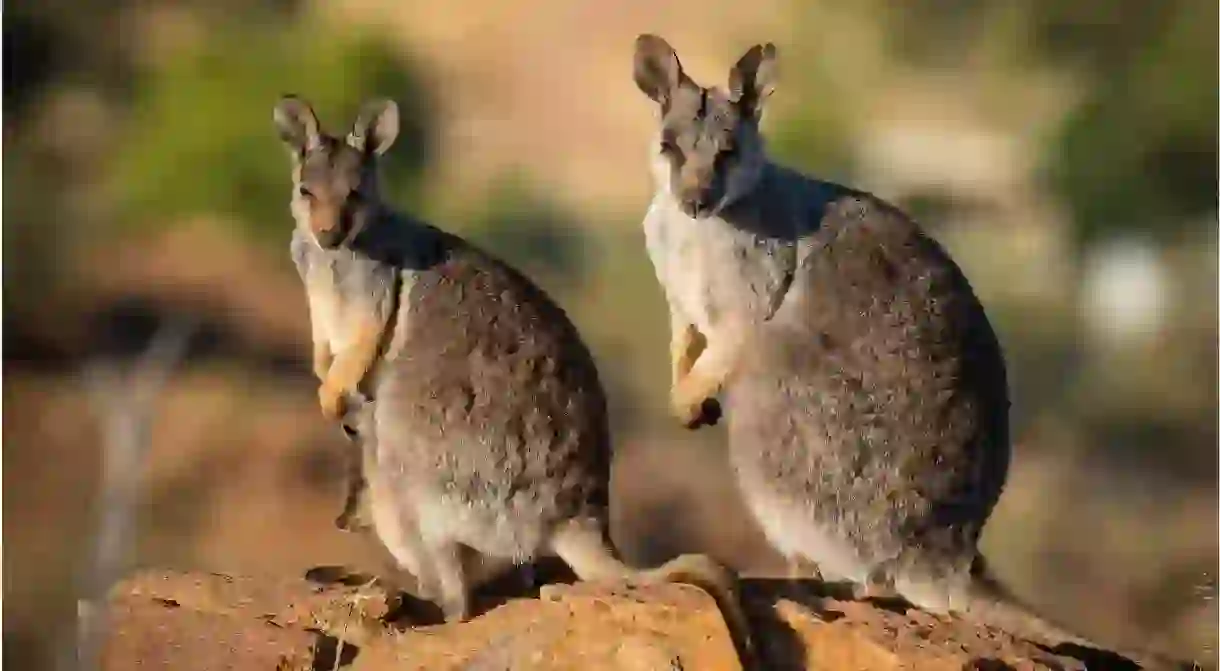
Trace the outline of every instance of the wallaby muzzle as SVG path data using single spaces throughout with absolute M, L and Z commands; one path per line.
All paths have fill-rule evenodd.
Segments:
M 335 226 L 328 229 L 314 231 L 314 236 L 319 246 L 324 249 L 334 249 L 340 246 L 346 237 L 346 233 L 341 226 Z
M 724 194 L 723 187 L 723 182 L 719 174 L 711 171 L 696 171 L 689 169 L 683 175 L 678 187 L 678 195 L 681 209 L 689 216 L 693 218 L 700 218 L 709 216 L 715 212 Z
M 713 197 L 710 193 L 705 192 L 688 199 L 683 199 L 681 206 L 686 214 L 694 218 L 701 218 L 710 215 L 715 209 L 717 199 Z

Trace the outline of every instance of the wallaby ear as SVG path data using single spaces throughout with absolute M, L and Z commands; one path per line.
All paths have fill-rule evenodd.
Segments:
M 663 105 L 669 101 L 674 91 L 686 78 L 675 50 L 661 37 L 649 34 L 641 34 L 636 38 L 634 60 L 634 80 L 641 91 L 653 100 Z
M 284 95 L 276 105 L 274 111 L 274 121 L 281 140 L 297 154 L 302 154 L 309 149 L 316 147 L 320 142 L 320 126 L 314 111 L 308 102 L 294 95 Z
M 749 116 L 755 119 L 759 118 L 764 101 L 773 92 L 776 81 L 776 48 L 773 43 L 752 46 L 738 61 L 730 71 L 729 87 L 732 100 Z
M 366 102 L 362 107 L 355 123 L 347 138 L 348 144 L 363 152 L 381 155 L 393 144 L 399 133 L 399 110 L 396 103 L 389 99 L 375 99 Z

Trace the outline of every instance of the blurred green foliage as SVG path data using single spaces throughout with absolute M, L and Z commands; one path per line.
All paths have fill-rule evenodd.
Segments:
M 1138 232 L 1168 240 L 1216 211 L 1217 153 L 1217 3 L 1213 0 L 1019 0 L 915 0 L 876 6 L 896 55 L 908 64 L 935 69 L 954 69 L 972 61 L 980 48 L 1006 53 L 1014 63 L 1039 63 L 1077 75 L 1081 99 L 1045 149 L 1042 174 L 1047 184 L 1069 206 L 1078 249 L 1111 235 Z
M 562 284 L 570 297 L 575 298 L 581 279 L 588 276 L 591 271 L 584 247 L 584 228 L 556 203 L 546 197 L 523 177 L 524 170 L 505 171 L 492 182 L 485 196 L 471 205 L 478 209 L 462 216 L 463 221 L 446 226 L 445 222 L 439 222 L 443 227 L 457 229 L 489 251 L 517 266 L 530 276 L 538 276 Z
M 180 48 L 165 60 L 159 61 L 140 77 L 126 131 L 114 159 L 115 201 L 121 217 L 127 222 L 162 225 L 184 215 L 209 212 L 227 215 L 257 237 L 281 240 L 289 220 L 290 166 L 288 153 L 280 144 L 271 122 L 273 106 L 282 94 L 300 94 L 314 105 L 324 129 L 334 134 L 345 133 L 363 99 L 375 96 L 390 96 L 400 104 L 401 130 L 397 142 L 385 158 L 386 191 L 401 199 L 418 193 L 422 172 L 429 160 L 434 133 L 429 93 L 415 69 L 371 32 L 337 32 L 317 24 L 317 19 L 299 19 L 270 26 L 228 21 L 215 28 L 209 39 Z M 332 35 L 332 39 L 316 39 L 322 30 Z
M 13 119 L 9 114 L 24 112 L 27 105 L 53 80 L 89 86 L 96 93 L 116 101 L 122 101 L 132 81 L 129 55 L 118 36 L 121 26 L 121 14 L 114 0 L 17 0 L 4 5 L 3 38 L 4 58 L 9 65 L 4 68 L 4 108 L 7 127 Z
M 1173 235 L 1216 213 L 1217 155 L 1217 3 L 1212 0 L 1182 0 L 1178 2 L 1146 3 L 1140 7 L 1148 21 L 1081 22 L 1049 21 L 1046 30 L 1054 34 L 1087 34 L 1095 47 L 1078 57 L 1100 75 L 1080 106 L 1070 116 L 1047 156 L 1046 176 L 1073 211 L 1079 241 L 1087 243 L 1111 234 L 1134 231 L 1161 237 Z M 1052 42 L 1060 53 L 1072 47 Z M 1055 5 L 1055 12 L 1068 12 L 1067 5 Z
M 280 95 L 293 92 L 312 102 L 326 131 L 340 135 L 354 119 L 359 103 L 371 96 L 390 96 L 400 104 L 401 135 L 384 159 L 384 190 L 392 204 L 427 215 L 423 170 L 434 161 L 433 144 L 437 131 L 428 86 L 414 67 L 374 33 L 342 31 L 319 25 L 317 18 L 299 18 L 271 26 L 220 20 L 204 41 L 179 49 L 141 74 L 126 133 L 115 156 L 115 203 L 122 221 L 159 227 L 189 214 L 214 213 L 225 215 L 256 239 L 282 243 L 288 219 L 289 158 L 277 140 L 271 121 L 271 108 Z M 529 271 L 568 277 L 584 271 L 580 256 L 580 226 L 518 176 L 507 176 L 494 183 L 483 198 L 476 199 L 452 226 Z M 315 39 L 324 32 L 330 39 Z
M 775 159 L 792 167 L 808 171 L 830 180 L 846 180 L 855 171 L 849 145 L 850 133 L 849 101 L 843 91 L 837 91 L 824 63 L 818 58 L 802 57 L 800 45 L 794 45 L 793 54 L 785 53 L 784 58 L 803 63 L 802 67 L 790 69 L 782 74 L 783 99 L 774 96 L 765 112 L 764 129 L 768 150 Z
M 1080 0 L 1070 3 L 1053 0 L 1026 0 L 1022 3 L 1030 22 L 1031 50 L 1058 63 L 1103 76 L 1116 76 L 1131 67 L 1134 61 L 1143 55 L 1147 47 L 1175 18 L 1202 8 L 1209 2 L 1197 0 Z M 987 0 L 996 4 L 1002 0 Z

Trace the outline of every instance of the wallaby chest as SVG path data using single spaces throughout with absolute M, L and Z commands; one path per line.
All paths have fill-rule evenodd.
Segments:
M 644 222 L 646 245 L 651 261 L 670 303 L 703 332 L 710 332 L 726 322 L 755 323 L 767 319 L 776 309 L 788 287 L 796 265 L 797 251 L 794 241 L 765 236 L 735 228 L 720 219 L 710 218 L 697 220 L 685 215 L 676 207 L 659 197 L 650 208 Z
M 305 240 L 293 240 L 293 256 L 306 288 L 310 315 L 314 330 L 325 338 L 333 350 L 338 351 L 352 344 L 359 335 L 359 331 L 370 319 L 383 315 L 392 308 L 395 274 L 394 268 L 347 249 L 323 250 Z

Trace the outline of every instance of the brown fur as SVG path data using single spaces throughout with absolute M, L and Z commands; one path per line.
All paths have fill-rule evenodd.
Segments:
M 340 416 L 345 395 L 356 393 L 371 403 L 361 461 L 366 482 L 367 508 L 374 531 L 402 568 L 415 575 L 425 594 L 437 600 L 450 621 L 469 617 L 469 578 L 463 557 L 469 549 L 495 561 L 528 562 L 542 555 L 559 555 L 582 580 L 687 581 L 708 589 L 721 605 L 739 644 L 749 647 L 749 637 L 730 573 L 705 556 L 683 556 L 653 570 L 640 570 L 624 565 L 608 535 L 611 447 L 605 397 L 593 358 L 563 310 L 523 274 L 458 237 L 391 210 L 376 198 L 376 157 L 392 143 L 397 114 L 391 102 L 371 102 L 345 141 L 324 134 L 307 103 L 288 97 L 277 106 L 276 120 L 300 170 L 292 205 L 297 224 L 291 251 L 309 296 L 315 341 L 327 342 L 334 354 L 319 395 L 327 416 Z M 359 495 L 351 495 L 346 508 L 360 509 Z M 337 215 L 330 203 L 345 202 Z
M 895 593 L 928 610 L 986 617 L 1000 612 L 1035 638 L 1056 628 L 1032 626 L 1038 616 L 979 588 L 971 569 L 978 558 L 978 538 L 1004 486 L 1010 454 L 1007 376 L 1000 344 L 971 286 L 947 252 L 900 210 L 869 194 L 809 177 L 768 159 L 759 126 L 762 105 L 774 89 L 776 50 L 772 44 L 751 47 L 730 70 L 728 91 L 700 86 L 685 73 L 675 51 L 660 37 L 644 35 L 637 39 L 634 71 L 638 88 L 659 106 L 652 166 L 656 192 L 644 222 L 648 251 L 670 307 L 675 371 L 688 365 L 692 326 L 707 342 L 685 376 L 677 375 L 671 399 L 674 413 L 690 426 L 699 398 L 724 388 L 731 460 L 744 500 L 772 545 L 791 562 L 809 561 L 826 580 L 852 582 L 866 592 Z

